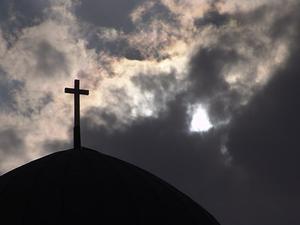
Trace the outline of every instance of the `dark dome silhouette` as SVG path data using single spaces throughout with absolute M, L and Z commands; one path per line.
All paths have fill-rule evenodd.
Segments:
M 70 224 L 129 225 L 215 225 L 219 224 L 209 213 L 188 197 L 157 177 L 128 163 L 86 148 L 79 150 L 68 150 L 55 153 L 29 163 L 1 176 L 0 181 L 0 223 L 4 225 L 17 224 L 39 225 Z

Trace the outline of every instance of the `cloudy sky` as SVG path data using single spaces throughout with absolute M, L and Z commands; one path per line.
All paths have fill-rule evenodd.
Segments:
M 155 174 L 172 184 L 210 211 L 224 225 L 276 225 L 299 224 L 300 153 L 299 140 L 300 118 L 300 45 L 300 0 L 91 0 L 0 0 L 0 174 L 4 173 L 25 163 L 50 153 L 72 147 L 73 105 L 72 96 L 64 94 L 64 87 L 72 87 L 74 78 L 81 79 L 81 87 L 90 90 L 90 95 L 81 97 L 81 120 L 83 145 L 130 162 Z

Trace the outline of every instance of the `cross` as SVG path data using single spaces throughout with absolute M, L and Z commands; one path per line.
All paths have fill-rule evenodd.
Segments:
M 74 88 L 65 88 L 65 93 L 74 94 L 74 135 L 74 149 L 76 149 L 80 150 L 81 148 L 80 126 L 80 95 L 89 95 L 89 90 L 86 90 L 80 89 L 80 81 L 78 80 L 74 80 Z

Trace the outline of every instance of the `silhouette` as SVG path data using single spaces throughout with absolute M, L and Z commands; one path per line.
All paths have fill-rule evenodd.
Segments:
M 79 105 L 79 94 L 88 94 L 88 91 L 79 89 L 79 81 L 75 81 L 75 89 L 65 89 L 65 92 L 74 94 L 75 106 L 74 148 L 54 153 L 29 163 L 5 174 L 0 177 L 0 224 L 7 225 L 59 225 L 63 224 L 112 225 L 219 225 L 213 216 L 187 196 L 157 177 L 135 166 L 123 161 L 80 146 Z M 73 149 L 80 149 L 85 151 L 75 151 Z
M 65 88 L 65 93 L 75 94 L 74 95 L 74 133 L 73 135 L 74 149 L 81 149 L 81 145 L 80 126 L 80 95 L 89 95 L 89 91 L 80 89 L 80 81 L 78 80 L 74 80 L 74 89 L 70 88 Z

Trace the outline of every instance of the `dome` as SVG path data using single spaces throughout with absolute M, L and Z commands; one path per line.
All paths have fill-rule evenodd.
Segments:
M 216 225 L 220 224 L 209 213 L 188 197 L 170 185 L 153 175 L 128 163 L 87 148 L 80 150 L 72 149 L 55 153 L 31 162 L 1 176 L 0 181 L 0 203 L 1 224 L 27 224 L 34 225 L 76 224 L 131 225 Z

